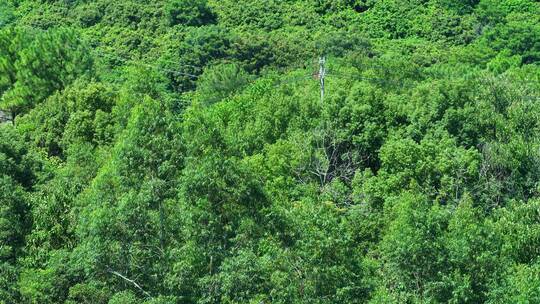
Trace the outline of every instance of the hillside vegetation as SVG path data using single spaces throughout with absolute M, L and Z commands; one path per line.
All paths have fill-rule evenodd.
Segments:
M 0 124 L 0 303 L 184 304 L 288 303 L 540 303 L 540 2 L 532 0 L 5 0 L 0 0 L 0 109 L 14 117 L 12 122 Z M 325 96 L 321 100 L 318 73 L 320 56 L 326 56 Z

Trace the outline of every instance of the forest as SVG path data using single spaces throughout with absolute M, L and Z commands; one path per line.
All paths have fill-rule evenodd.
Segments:
M 0 304 L 24 303 L 153 304 L 246 304 L 540 303 L 540 1 L 531 0 L 0 0 L 0 265 Z

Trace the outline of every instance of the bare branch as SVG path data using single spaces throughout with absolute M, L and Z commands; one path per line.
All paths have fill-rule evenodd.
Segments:
M 151 295 L 146 291 L 137 283 L 135 281 L 128 278 L 116 271 L 109 269 L 109 272 L 121 278 L 135 286 L 137 288 L 148 297 L 151 298 Z

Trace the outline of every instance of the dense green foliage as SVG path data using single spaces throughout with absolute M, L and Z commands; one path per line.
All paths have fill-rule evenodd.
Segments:
M 0 124 L 0 303 L 148 303 L 314 303 L 540 303 L 540 2 L 532 0 L 293 0 L 287 1 L 219 0 L 0 0 L 0 109 L 14 114 L 14 122 Z M 327 58 L 326 94 L 323 101 L 319 98 L 318 56 Z

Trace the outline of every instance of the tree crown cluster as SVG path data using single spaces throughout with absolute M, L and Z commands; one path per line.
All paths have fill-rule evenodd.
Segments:
M 540 2 L 532 0 L 258 0 L 0 0 L 0 110 L 11 115 L 12 122 L 0 124 L 0 303 L 192 304 L 229 303 L 540 303 Z M 326 93 L 322 102 L 317 77 L 319 56 L 326 56 Z

